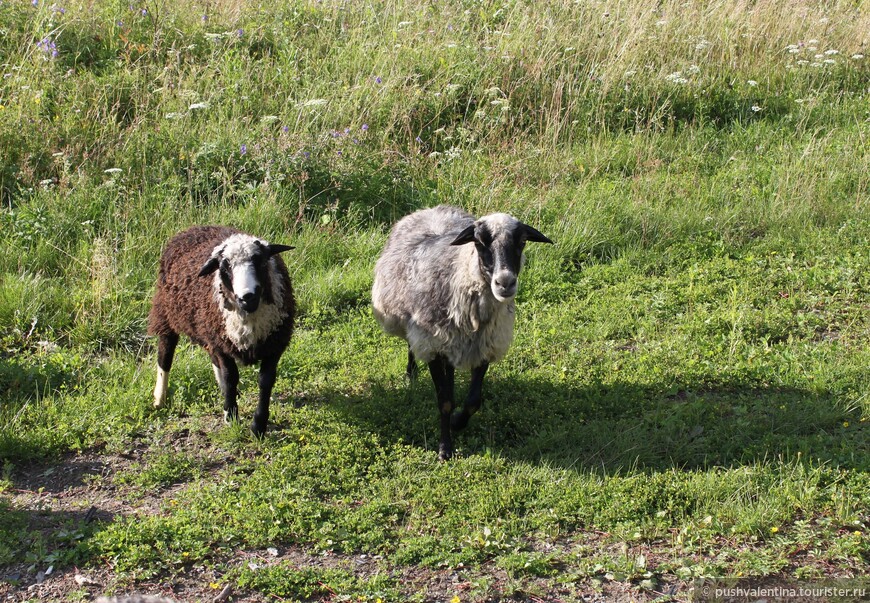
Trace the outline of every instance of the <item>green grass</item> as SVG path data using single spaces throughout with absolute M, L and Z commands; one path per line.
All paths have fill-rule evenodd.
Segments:
M 243 592 L 303 600 L 427 600 L 425 592 L 461 601 L 559 597 L 565 601 L 620 585 L 642 599 L 700 577 L 812 578 L 861 575 L 870 559 L 870 422 L 870 257 L 867 33 L 870 15 L 862 3 L 764 1 L 743 5 L 668 2 L 562 3 L 397 0 L 383 4 L 290 2 L 274 9 L 240 1 L 211 4 L 0 3 L 0 459 L 0 569 L 20 561 L 109 568 L 119 584 L 211 571 Z M 392 222 L 411 211 L 444 201 L 477 212 L 510 211 L 557 242 L 529 250 L 519 297 L 516 344 L 487 377 L 484 408 L 457 439 L 458 458 L 439 464 L 434 396 L 429 381 L 405 382 L 403 342 L 382 335 L 368 309 L 373 265 Z M 160 250 L 172 233 L 195 223 L 227 223 L 297 248 L 286 255 L 299 303 L 298 330 L 279 368 L 272 432 L 258 443 L 241 426 L 220 426 L 218 394 L 206 354 L 184 343 L 176 356 L 168 408 L 151 410 L 155 348 L 143 334 Z M 107 522 L 86 523 L 79 515 L 33 508 L 18 492 L 29 467 L 67 463 L 70 453 L 102 454 L 113 463 L 107 480 L 117 501 L 139 501 Z M 244 371 L 240 412 L 246 424 L 255 404 L 256 373 Z M 251 565 L 244 559 L 273 547 L 295 554 Z M 449 572 L 462 573 L 461 589 L 444 581 Z

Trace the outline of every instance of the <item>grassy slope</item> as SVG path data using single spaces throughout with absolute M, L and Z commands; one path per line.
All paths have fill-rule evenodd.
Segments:
M 867 479 L 870 468 L 869 310 L 868 119 L 867 11 L 847 2 L 808 5 L 769 1 L 731 6 L 641 2 L 589 3 L 456 2 L 431 4 L 406 0 L 375 10 L 357 4 L 294 2 L 279 10 L 232 4 L 57 5 L 0 3 L 0 147 L 0 338 L 0 453 L 6 460 L 3 484 L 12 491 L 22 466 L 72 450 L 142 451 L 143 465 L 112 478 L 125 492 L 150 491 L 181 482 L 157 514 L 119 518 L 70 542 L 68 529 L 36 538 L 25 509 L 2 499 L 0 564 L 17 559 L 107 562 L 139 578 L 207 565 L 244 588 L 296 597 L 345 594 L 396 599 L 403 571 L 413 567 L 466 567 L 478 585 L 461 595 L 470 599 L 557 591 L 566 599 L 609 579 L 646 589 L 696 576 L 854 574 L 870 560 Z M 436 424 L 430 384 L 402 382 L 402 343 L 382 336 L 367 310 L 371 270 L 390 223 L 410 210 L 440 202 L 515 213 L 553 238 L 558 245 L 531 249 L 520 296 L 517 341 L 508 358 L 490 372 L 485 409 L 458 439 L 461 458 L 440 465 L 431 451 Z M 260 445 L 239 429 L 211 428 L 201 453 L 168 448 L 167 435 L 210 423 L 217 393 L 204 353 L 183 347 L 173 371 L 173 404 L 157 414 L 149 410 L 154 345 L 142 337 L 155 265 L 163 242 L 183 225 L 227 222 L 298 247 L 288 258 L 300 303 L 300 328 L 280 367 L 274 432 Z M 362 578 L 340 569 L 306 574 L 281 563 L 258 572 L 232 560 L 232 551 L 297 544 L 310 551 L 381 554 L 379 573 Z M 242 414 L 251 413 L 255 379 L 244 374 Z M 486 579 L 494 566 L 512 578 L 507 584 Z M 214 465 L 215 454 L 237 462 Z

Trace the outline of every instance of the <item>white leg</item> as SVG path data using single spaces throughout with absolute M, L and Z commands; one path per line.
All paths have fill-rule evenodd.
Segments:
M 165 401 L 168 388 L 168 373 L 158 366 L 157 375 L 157 379 L 154 391 L 154 408 L 160 408 Z
M 213 371 L 213 372 L 218 385 L 222 392 L 223 392 L 223 385 L 221 380 L 220 369 L 217 364 L 212 363 Z

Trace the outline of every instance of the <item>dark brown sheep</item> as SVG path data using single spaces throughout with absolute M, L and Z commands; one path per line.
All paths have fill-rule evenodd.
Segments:
M 290 339 L 294 325 L 295 303 L 291 282 L 285 264 L 277 254 L 292 248 L 284 245 L 275 245 L 229 227 L 197 226 L 180 233 L 169 241 L 161 258 L 158 280 L 148 321 L 148 334 L 159 336 L 157 381 L 154 392 L 154 405 L 159 408 L 165 400 L 168 386 L 168 376 L 180 334 L 187 335 L 192 341 L 205 348 L 211 358 L 216 378 L 223 394 L 225 420 L 238 420 L 237 400 L 239 375 L 237 364 L 248 365 L 260 362 L 259 385 L 259 403 L 255 412 L 251 429 L 258 437 L 265 433 L 269 416 L 269 405 L 278 362 Z

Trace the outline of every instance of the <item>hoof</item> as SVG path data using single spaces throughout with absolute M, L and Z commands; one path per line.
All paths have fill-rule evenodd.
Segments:
M 450 460 L 453 456 L 453 451 L 452 447 L 450 447 L 443 445 L 439 445 L 439 453 L 438 455 L 439 461 L 446 461 Z
M 466 428 L 466 427 L 471 416 L 464 412 L 456 412 L 451 415 L 450 425 L 453 431 L 460 431 Z
M 261 424 L 255 421 L 251 425 L 251 432 L 256 438 L 261 439 L 265 436 L 267 429 L 267 424 L 264 422 Z

